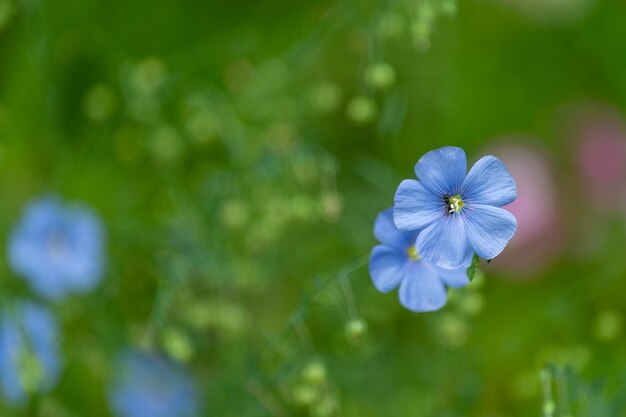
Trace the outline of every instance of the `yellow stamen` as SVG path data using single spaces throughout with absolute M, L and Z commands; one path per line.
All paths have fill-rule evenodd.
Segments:
M 459 195 L 456 195 L 449 198 L 448 208 L 448 212 L 451 213 L 458 212 L 462 209 L 464 205 L 463 201 Z
M 408 255 L 410 260 L 415 261 L 421 259 L 421 258 L 416 249 L 415 246 L 411 246 L 407 251 Z

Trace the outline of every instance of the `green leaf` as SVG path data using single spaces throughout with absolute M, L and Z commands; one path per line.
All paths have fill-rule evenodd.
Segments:
M 467 271 L 467 275 L 470 281 L 471 282 L 474 278 L 476 274 L 476 272 L 477 266 L 479 262 L 479 258 L 477 254 L 474 254 L 474 256 L 471 264 L 468 268 Z

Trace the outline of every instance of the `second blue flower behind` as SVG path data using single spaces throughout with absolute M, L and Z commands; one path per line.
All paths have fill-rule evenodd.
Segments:
M 373 283 L 380 292 L 389 292 L 400 285 L 399 296 L 401 304 L 410 310 L 417 312 L 425 312 L 437 310 L 444 306 L 447 300 L 446 285 L 453 287 L 461 287 L 466 285 L 470 282 L 466 271 L 472 261 L 472 254 L 468 253 L 460 268 L 454 269 L 445 269 L 434 266 L 420 256 L 415 247 L 417 232 L 404 232 L 397 229 L 393 221 L 392 208 L 381 212 L 375 221 L 374 232 L 375 236 L 382 243 L 373 249 L 370 259 L 369 268 Z

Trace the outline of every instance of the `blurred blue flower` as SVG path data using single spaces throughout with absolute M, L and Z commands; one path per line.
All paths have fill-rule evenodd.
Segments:
M 412 311 L 421 312 L 438 310 L 446 303 L 447 295 L 445 285 L 453 287 L 461 287 L 466 285 L 470 282 L 466 272 L 472 260 L 472 253 L 468 254 L 461 267 L 457 269 L 445 269 L 434 266 L 421 258 L 415 247 L 417 232 L 404 232 L 397 229 L 393 221 L 393 209 L 390 208 L 380 213 L 375 222 L 374 231 L 375 236 L 382 244 L 375 247 L 372 252 L 369 264 L 370 274 L 374 284 L 379 291 L 386 293 L 400 285 L 399 296 L 401 304 Z
M 53 315 L 45 308 L 30 302 L 21 302 L 13 304 L 14 308 L 10 310 L 4 310 L 0 319 L 0 383 L 4 397 L 9 403 L 19 403 L 24 401 L 28 393 L 45 392 L 53 388 L 59 379 L 61 367 L 58 349 L 58 325 Z
M 50 299 L 58 299 L 72 292 L 87 293 L 95 287 L 102 277 L 104 265 L 104 231 L 100 219 L 84 204 L 63 205 L 57 197 L 47 196 L 38 199 L 28 205 L 22 218 L 13 231 L 8 246 L 9 263 L 14 271 L 26 279 L 34 291 Z
M 396 225 L 400 230 L 420 232 L 415 243 L 418 253 L 432 264 L 445 268 L 456 268 L 463 264 L 469 252 L 474 252 L 481 258 L 490 260 L 500 254 L 515 233 L 517 225 L 515 217 L 511 213 L 500 207 L 510 203 L 516 199 L 516 184 L 506 167 L 499 159 L 493 156 L 486 156 L 480 159 L 467 174 L 466 152 L 456 147 L 444 147 L 425 154 L 417 163 L 415 169 L 418 180 L 403 180 L 396 192 L 393 218 Z
M 132 351 L 123 354 L 116 368 L 118 373 L 114 379 L 109 398 L 109 403 L 115 415 L 119 417 L 196 417 L 200 410 L 196 389 L 194 382 L 182 367 L 161 356 Z

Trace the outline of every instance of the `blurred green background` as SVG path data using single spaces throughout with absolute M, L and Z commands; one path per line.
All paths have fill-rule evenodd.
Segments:
M 50 304 L 62 324 L 64 371 L 56 389 L 21 406 L 0 404 L 1 416 L 110 416 L 105 396 L 117 353 L 128 346 L 160 351 L 189 368 L 200 390 L 206 416 L 410 416 L 415 417 L 626 416 L 626 340 L 623 330 L 626 283 L 626 188 L 623 111 L 626 106 L 626 5 L 623 1 L 561 0 L 467 0 L 205 1 L 0 0 L 0 231 L 3 243 L 28 200 L 48 191 L 88 203 L 103 217 L 108 237 L 108 272 L 95 292 Z M 378 212 L 390 206 L 399 181 L 413 177 L 413 166 L 423 153 L 445 145 L 463 146 L 471 162 L 490 152 L 508 162 L 525 199 L 515 208 L 521 229 L 500 258 L 480 265 L 482 273 L 470 286 L 454 291 L 442 311 L 417 315 L 400 307 L 396 294 L 378 294 L 369 278 L 366 261 L 375 242 L 371 227 Z M 37 298 L 2 259 L 0 266 L 0 291 L 7 297 Z

